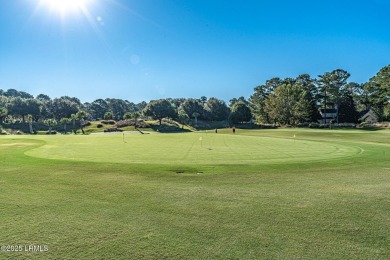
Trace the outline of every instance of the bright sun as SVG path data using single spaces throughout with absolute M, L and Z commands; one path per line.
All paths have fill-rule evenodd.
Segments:
M 78 11 L 84 12 L 87 10 L 87 6 L 94 0 L 40 0 L 39 5 L 48 7 L 51 11 L 55 11 L 61 14 L 61 15 L 65 15 L 71 12 L 80 12 Z

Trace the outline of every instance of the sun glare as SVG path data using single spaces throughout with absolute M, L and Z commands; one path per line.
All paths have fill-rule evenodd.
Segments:
M 40 6 L 44 6 L 48 7 L 51 11 L 53 11 L 57 12 L 63 16 L 69 13 L 76 12 L 85 12 L 86 9 L 87 11 L 87 6 L 94 0 L 40 0 L 40 3 L 39 1 Z

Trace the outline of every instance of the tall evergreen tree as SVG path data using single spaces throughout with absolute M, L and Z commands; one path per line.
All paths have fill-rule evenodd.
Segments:
M 352 92 L 348 91 L 345 91 L 343 95 L 340 103 L 339 112 L 339 122 L 346 123 L 357 123 L 358 119 L 358 112 L 357 112 Z
M 319 76 L 320 80 L 318 81 L 320 84 L 320 91 L 323 95 L 324 103 L 324 109 L 328 109 L 328 104 L 331 104 L 336 110 L 336 118 L 337 124 L 339 121 L 339 117 L 338 113 L 343 94 L 343 88 L 347 83 L 347 81 L 350 75 L 347 71 L 341 69 L 338 69 L 331 71 Z

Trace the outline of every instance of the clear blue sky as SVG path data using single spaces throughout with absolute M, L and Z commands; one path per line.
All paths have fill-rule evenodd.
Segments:
M 57 8 L 62 4 L 60 0 L 1 0 L 0 7 L 0 89 L 14 88 L 36 95 L 42 93 L 47 94 L 53 98 L 65 95 L 79 97 L 84 103 L 106 97 L 126 99 L 133 102 L 170 97 L 216 97 L 227 101 L 232 98 L 242 96 L 248 98 L 253 92 L 254 87 L 273 77 L 295 77 L 306 72 L 313 77 L 338 68 L 344 69 L 351 73 L 350 81 L 365 82 L 384 66 L 390 64 L 390 1 L 382 0 L 278 0 L 273 1 L 257 0 L 228 1 L 228 0 L 89 0 L 83 9 L 76 7 L 83 1 L 72 0 L 74 7 L 62 13 L 47 2 L 57 1 Z

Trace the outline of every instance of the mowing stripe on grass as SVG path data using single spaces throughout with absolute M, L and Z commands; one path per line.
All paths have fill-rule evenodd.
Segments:
M 194 165 L 199 164 L 210 165 L 233 164 L 260 164 L 301 162 L 336 159 L 358 155 L 361 151 L 359 147 L 332 142 L 323 142 L 317 141 L 284 139 L 271 137 L 251 136 L 220 134 L 213 134 L 203 135 L 199 133 L 189 133 L 185 134 L 145 135 L 134 135 L 126 137 L 126 143 L 122 142 L 122 137 L 116 135 L 98 136 L 94 135 L 88 136 L 58 136 L 45 139 L 47 144 L 38 148 L 28 151 L 26 155 L 42 158 L 96 162 L 126 163 L 133 164 L 185 164 Z

